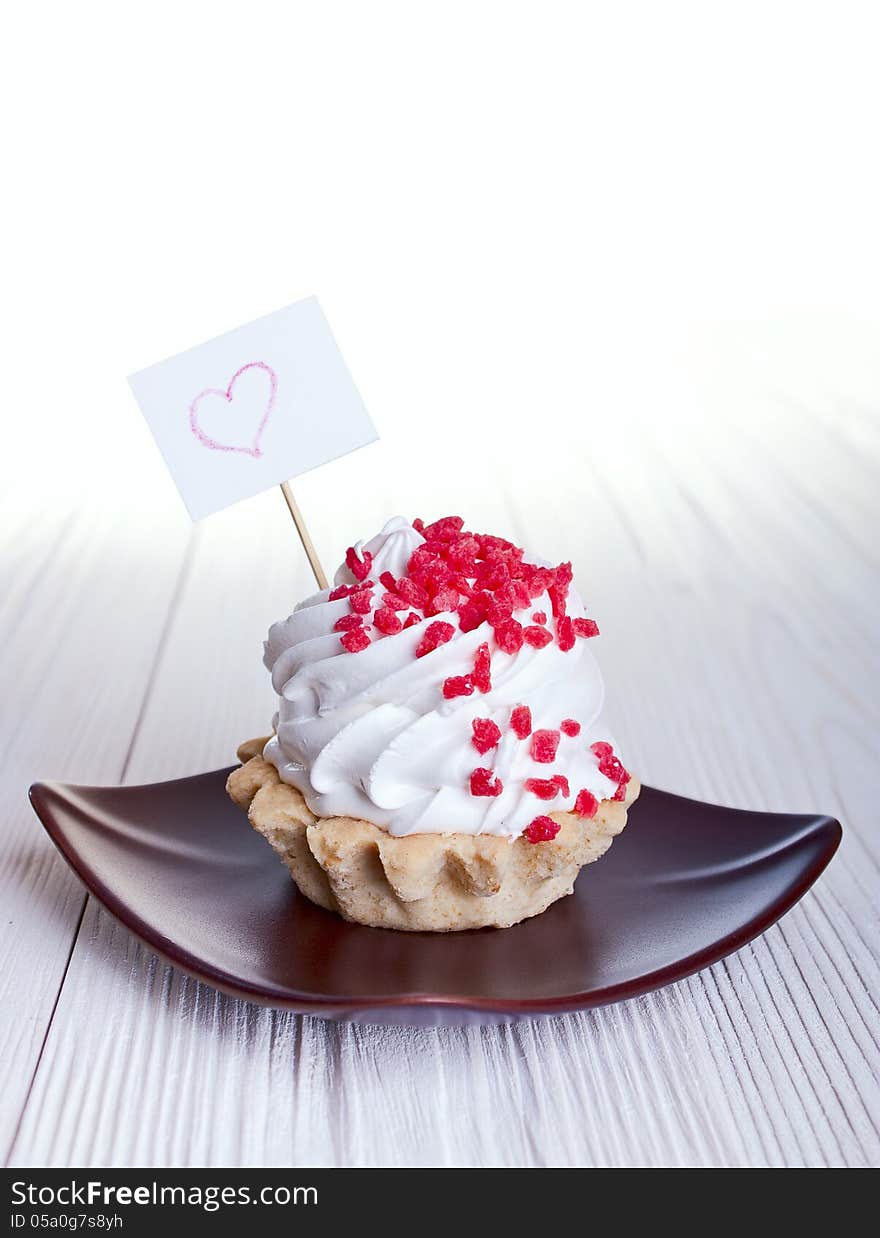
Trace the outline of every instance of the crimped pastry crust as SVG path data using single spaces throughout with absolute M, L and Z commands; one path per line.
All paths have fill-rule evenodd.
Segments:
M 298 790 L 280 780 L 276 768 L 261 756 L 268 736 L 243 743 L 237 751 L 242 765 L 230 774 L 226 788 L 232 800 L 247 812 L 252 827 L 264 836 L 286 865 L 301 892 L 317 904 L 362 925 L 402 930 L 443 932 L 483 927 L 508 927 L 541 912 L 558 899 L 570 893 L 581 866 L 599 859 L 626 824 L 627 810 L 639 793 L 640 785 L 633 776 L 623 802 L 601 801 L 596 817 L 586 820 L 570 813 L 549 813 L 562 826 L 554 840 L 533 844 L 521 837 L 514 840 L 487 835 L 421 833 L 397 838 L 366 820 L 342 817 L 316 818 Z

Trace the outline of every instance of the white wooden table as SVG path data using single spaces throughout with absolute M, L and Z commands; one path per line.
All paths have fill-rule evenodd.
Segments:
M 575 417 L 554 424 L 568 448 L 536 463 L 526 435 L 510 445 L 493 474 L 464 462 L 452 486 L 444 452 L 416 476 L 400 466 L 418 454 L 417 426 L 300 481 L 298 492 L 326 563 L 396 510 L 435 516 L 457 506 L 473 526 L 510 533 L 550 558 L 570 557 L 604 632 L 599 648 L 615 727 L 630 763 L 648 783 L 739 807 L 834 813 L 845 825 L 844 844 L 824 877 L 785 919 L 748 947 L 690 979 L 632 1002 L 593 1012 L 495 1028 L 418 1030 L 359 1027 L 277 1012 L 227 998 L 157 961 L 90 899 L 53 850 L 26 803 L 26 786 L 39 776 L 104 783 L 152 781 L 228 764 L 239 739 L 265 731 L 272 706 L 259 649 L 266 626 L 310 588 L 307 569 L 276 491 L 191 528 L 155 461 L 141 478 L 45 505 L 31 478 L 20 475 L 2 494 L 3 819 L 0 845 L 3 932 L 0 971 L 0 1146 L 10 1165 L 166 1166 L 579 1165 L 864 1165 L 878 1160 L 878 678 L 877 674 L 879 405 L 813 384 L 808 395 L 740 357 L 733 371 L 723 368 L 680 417 L 615 419 L 616 452 L 593 453 L 588 429 Z

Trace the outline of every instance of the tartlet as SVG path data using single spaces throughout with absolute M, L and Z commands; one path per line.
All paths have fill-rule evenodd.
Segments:
M 513 926 L 570 893 L 580 868 L 600 857 L 623 827 L 640 786 L 618 759 L 602 718 L 603 684 L 589 644 L 598 631 L 573 587 L 571 565 L 533 561 L 506 539 L 467 533 L 460 517 L 446 517 L 427 526 L 396 517 L 374 539 L 349 548 L 332 588 L 307 599 L 269 632 L 264 657 L 280 701 L 272 735 L 242 744 L 227 791 L 283 860 L 303 895 L 358 924 L 413 932 Z

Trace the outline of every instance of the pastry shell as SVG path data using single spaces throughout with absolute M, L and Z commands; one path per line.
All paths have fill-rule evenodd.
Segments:
M 443 932 L 485 927 L 507 927 L 540 913 L 559 898 L 571 893 L 580 868 L 600 858 L 627 823 L 627 810 L 639 793 L 640 785 L 634 777 L 628 782 L 624 801 L 601 801 L 596 816 L 588 820 L 566 812 L 547 813 L 562 827 L 554 840 L 533 844 L 522 837 L 512 839 L 490 835 L 419 833 L 397 838 L 366 820 L 344 817 L 318 818 L 310 811 L 300 791 L 279 779 L 276 767 L 261 756 L 267 737 L 244 742 L 237 751 L 241 766 L 230 774 L 226 788 L 233 801 L 247 812 L 252 827 L 266 839 L 286 865 L 300 891 L 313 902 L 358 924 L 399 930 Z

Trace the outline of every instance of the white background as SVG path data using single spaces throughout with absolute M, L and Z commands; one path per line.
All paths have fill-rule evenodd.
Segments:
M 804 380 L 845 375 L 853 397 L 872 387 L 879 291 L 876 28 L 871 4 L 398 4 L 160 3 L 138 12 L 126 5 L 20 6 L 8 22 L 3 80 L 7 169 L 15 172 L 5 196 L 5 454 L 16 470 L 39 449 L 41 477 L 78 493 L 86 477 L 121 476 L 154 506 L 171 486 L 123 385 L 125 375 L 312 292 L 318 293 L 352 374 L 391 451 L 411 465 L 397 475 L 397 505 L 417 505 L 426 431 L 468 494 L 479 486 L 481 451 L 510 458 L 520 434 L 539 442 L 534 483 L 546 484 L 562 437 L 593 451 L 621 450 L 647 418 L 681 449 L 701 381 L 789 346 Z M 363 514 L 368 529 L 384 510 L 384 500 Z
M 878 1158 L 876 889 L 878 431 L 880 400 L 880 208 L 876 5 L 835 3 L 187 3 L 15 6 L 3 36 L 3 487 L 5 821 L 0 870 L 13 927 L 3 936 L 2 1149 L 17 1163 L 863 1164 Z M 124 380 L 133 371 L 315 291 L 382 441 L 302 479 L 296 489 L 326 565 L 395 512 L 433 516 L 459 508 L 471 524 L 514 534 L 553 560 L 569 555 L 600 623 L 615 730 L 646 782 L 747 807 L 835 812 L 845 821 L 847 842 L 817 891 L 759 943 L 692 981 L 608 1012 L 489 1033 L 370 1033 L 244 1008 L 165 971 L 89 903 L 41 838 L 22 798 L 28 780 L 49 774 L 84 781 L 150 780 L 226 763 L 238 739 L 263 730 L 270 704 L 258 656 L 264 626 L 309 587 L 278 495 L 267 495 L 208 520 L 195 536 Z

